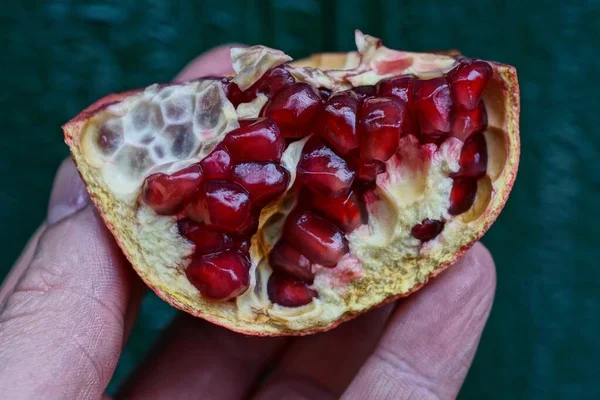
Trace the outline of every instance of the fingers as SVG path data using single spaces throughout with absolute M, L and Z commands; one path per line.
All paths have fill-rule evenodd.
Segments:
M 153 353 L 142 365 L 140 369 L 125 386 L 121 397 L 129 399 L 163 398 L 174 399 L 182 398 L 233 399 L 242 398 L 270 359 L 274 357 L 287 340 L 283 338 L 265 338 L 246 336 L 232 332 L 209 323 L 186 315 L 177 319 L 168 330 L 155 349 Z
M 180 82 L 204 76 L 222 76 L 234 73 L 232 66 L 230 55 L 230 48 L 236 46 L 243 46 L 236 44 L 229 44 L 213 48 L 195 59 L 186 66 L 173 81 Z
M 311 394 L 308 398 L 339 398 L 373 350 L 390 315 L 394 308 L 394 304 L 390 304 L 366 314 L 331 331 L 319 334 L 296 339 L 279 361 L 277 367 L 256 397 L 262 399 L 294 398 L 294 396 L 307 396 Z
M 7 398 L 97 398 L 102 394 L 114 370 L 123 342 L 127 308 L 131 298 L 132 272 L 107 230 L 90 205 L 82 199 L 75 183 L 71 184 L 76 176 L 72 163 L 66 162 L 59 170 L 48 213 L 49 226 L 41 235 L 31 261 L 8 297 L 0 317 L 0 384 Z
M 374 352 L 343 395 L 345 399 L 431 398 L 450 399 L 455 398 L 466 376 L 492 305 L 495 288 L 495 268 L 489 252 L 478 242 L 458 263 L 435 279 L 421 291 L 401 302 L 391 318 L 385 333 Z

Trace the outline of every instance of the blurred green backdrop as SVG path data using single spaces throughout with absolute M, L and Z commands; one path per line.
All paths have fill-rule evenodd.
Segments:
M 497 299 L 472 369 L 461 393 L 461 399 L 600 399 L 600 340 L 600 278 L 597 219 L 600 178 L 600 148 L 598 98 L 600 19 L 600 1 L 527 2 L 482 0 L 470 2 L 442 1 L 273 0 L 203 1 L 137 0 L 83 1 L 57 0 L 5 2 L 0 11 L 0 47 L 2 51 L 0 105 L 3 156 L 0 161 L 0 214 L 2 218 L 0 280 L 5 275 L 33 230 L 42 221 L 55 169 L 67 154 L 59 126 L 93 101 L 105 94 L 169 80 L 191 59 L 212 46 L 229 42 L 260 43 L 279 48 L 296 57 L 322 50 L 352 50 L 354 27 L 382 38 L 391 47 L 420 51 L 458 47 L 465 54 L 512 64 L 518 68 L 522 91 L 522 163 L 515 190 L 502 215 L 483 241 L 493 252 L 499 270 Z M 144 301 L 141 316 L 113 381 L 112 388 L 120 383 L 176 312 L 150 294 Z

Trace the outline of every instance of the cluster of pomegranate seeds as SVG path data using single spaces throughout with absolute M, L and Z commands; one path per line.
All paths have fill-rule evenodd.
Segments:
M 297 203 L 285 220 L 282 237 L 270 252 L 269 263 L 273 271 L 266 288 L 271 302 L 287 307 L 298 307 L 309 303 L 319 294 L 310 287 L 315 277 L 315 264 L 333 269 L 349 250 L 347 235 L 367 221 L 362 194 L 386 169 L 386 163 L 398 150 L 402 135 L 414 135 L 423 143 L 440 144 L 452 135 L 464 142 L 459 162 L 460 170 L 450 176 L 455 180 L 450 195 L 449 214 L 458 215 L 471 208 L 476 195 L 477 181 L 485 175 L 487 166 L 487 148 L 483 133 L 487 125 L 486 111 L 481 98 L 493 72 L 489 64 L 463 58 L 456 67 L 443 76 L 425 80 L 409 75 L 383 79 L 375 86 L 362 86 L 339 92 L 296 81 L 284 65 L 268 71 L 244 92 L 230 78 L 220 78 L 226 94 L 234 106 L 252 101 L 261 93 L 268 98 L 258 118 L 239 121 L 240 127 L 228 133 L 222 142 L 203 160 L 171 175 L 155 174 L 146 179 L 142 199 L 159 214 L 178 215 L 179 232 L 195 245 L 195 252 L 186 273 L 189 279 L 205 297 L 218 300 L 232 299 L 247 290 L 249 279 L 249 238 L 256 232 L 261 209 L 284 192 L 290 183 L 290 174 L 280 163 L 287 142 L 313 135 L 304 146 L 296 171 Z M 434 239 L 444 229 L 445 221 L 426 219 L 411 228 L 412 235 L 423 242 Z

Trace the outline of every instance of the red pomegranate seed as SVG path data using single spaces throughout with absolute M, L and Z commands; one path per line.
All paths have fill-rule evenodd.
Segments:
M 318 133 L 338 152 L 342 155 L 346 154 L 351 150 L 359 146 L 356 128 L 356 115 L 361 102 L 358 97 L 353 91 L 345 91 L 330 97 L 326 104 L 319 120 L 318 128 Z
M 244 97 L 244 102 L 249 102 L 256 98 L 257 94 L 260 93 L 265 94 L 269 99 L 284 87 L 294 84 L 295 80 L 288 70 L 281 66 L 268 70 L 262 77 L 243 93 Z
M 452 176 L 454 177 L 459 177 L 479 179 L 485 175 L 487 167 L 487 160 L 488 158 L 486 141 L 483 134 L 477 134 L 469 137 L 465 142 L 461 151 L 461 155 L 459 160 L 460 170 Z
M 416 238 L 424 242 L 432 239 L 436 237 L 442 231 L 444 227 L 444 221 L 425 219 L 419 224 L 413 226 L 411 230 L 411 234 Z
M 275 122 L 266 118 L 255 119 L 240 121 L 240 127 L 228 133 L 224 138 L 223 143 L 229 152 L 231 156 L 236 162 L 251 161 L 279 161 L 285 149 L 285 142 Z
M 352 91 L 357 94 L 360 100 L 363 100 L 370 97 L 374 97 L 375 96 L 377 91 L 375 86 L 369 85 L 365 85 L 363 86 L 358 86 L 353 88 Z
M 288 171 L 279 164 L 273 162 L 253 163 L 242 163 L 235 166 L 232 176 L 232 180 L 247 190 L 254 205 L 258 207 L 262 207 L 283 193 L 287 187 L 290 177 Z
M 489 64 L 483 61 L 463 61 L 448 73 L 448 78 L 450 82 L 453 97 L 457 103 L 467 110 L 473 110 L 479 102 L 488 83 L 493 75 L 493 69 Z
M 251 214 L 252 206 L 249 195 L 242 187 L 235 183 L 222 181 L 210 181 L 205 183 L 187 205 L 186 210 L 188 217 L 197 222 L 204 222 L 208 226 L 225 232 L 236 233 L 246 229 L 252 222 L 252 216 Z
M 452 100 L 448 83 L 444 77 L 425 80 L 415 80 L 413 89 L 414 95 L 413 102 L 421 132 L 426 135 L 435 134 L 446 133 L 451 131 L 452 105 Z
M 310 124 L 319 111 L 322 105 L 320 95 L 317 89 L 306 83 L 296 83 L 280 90 L 265 106 L 262 112 L 265 116 L 274 120 L 280 128 L 284 137 L 294 138 L 306 136 Z
M 245 102 L 243 93 L 235 82 L 231 82 L 231 78 L 222 78 L 221 82 L 225 92 L 226 96 L 231 103 L 236 107 L 241 103 Z
M 159 173 L 152 174 L 146 179 L 143 189 L 143 201 L 154 210 L 157 214 L 164 215 L 172 214 L 176 213 L 198 188 L 203 180 L 203 175 L 201 167 L 197 164 L 193 164 L 185 168 L 170 175 Z
M 215 147 L 215 149 L 200 162 L 206 180 L 218 180 L 227 179 L 230 175 L 232 168 L 232 161 L 229 153 L 222 143 Z
M 461 109 L 455 111 L 455 116 L 452 128 L 452 135 L 464 141 L 471 135 L 478 132 L 482 132 L 487 127 L 487 116 L 483 102 L 480 102 L 477 107 L 470 111 Z
M 289 242 L 294 244 L 294 246 L 312 262 L 326 266 L 335 266 L 340 259 L 349 251 L 348 244 L 343 232 L 338 229 L 335 225 L 309 211 L 302 212 L 292 212 L 286 220 L 284 227 L 284 235 Z
M 397 151 L 399 144 L 399 140 L 402 133 L 401 127 L 405 114 L 405 105 L 399 101 L 392 98 L 381 97 L 377 98 L 367 98 L 362 104 L 359 111 L 359 118 L 358 122 L 361 148 L 361 157 L 368 161 L 372 160 L 387 161 Z
M 301 197 L 302 204 L 307 206 L 319 214 L 327 219 L 345 232 L 349 233 L 366 222 L 366 216 L 358 197 L 355 193 L 351 192 L 347 195 L 333 199 L 317 194 L 304 191 Z
M 418 130 L 416 118 L 413 105 L 413 86 L 415 78 L 409 75 L 407 76 L 401 76 L 384 79 L 377 84 L 377 92 L 378 96 L 387 97 L 392 97 L 400 100 L 405 104 L 407 108 L 402 126 L 402 131 L 403 135 L 410 134 L 416 134 Z
M 356 171 L 357 175 L 357 179 L 364 182 L 370 182 L 374 181 L 379 173 L 385 172 L 385 163 L 377 160 L 368 161 L 361 159 L 359 151 L 353 151 L 349 153 L 348 158 L 351 167 Z
M 355 172 L 350 170 L 345 160 L 337 155 L 333 150 L 328 147 L 318 138 L 312 138 L 305 146 L 304 152 L 299 163 L 297 168 L 298 180 L 313 191 L 329 197 L 338 197 L 348 193 L 355 178 Z
M 248 288 L 250 263 L 247 257 L 233 250 L 228 250 L 198 257 L 193 257 L 190 265 L 186 268 L 185 272 L 188 279 L 200 292 L 203 296 L 215 300 L 227 300 L 235 297 L 241 294 Z
M 200 255 L 208 254 L 225 250 L 232 248 L 234 245 L 233 239 L 227 234 L 211 229 L 204 224 L 195 222 L 190 220 L 180 220 L 178 223 L 179 232 L 196 246 L 195 254 Z
M 269 256 L 269 264 L 274 270 L 289 274 L 300 280 L 307 282 L 312 283 L 314 279 L 314 274 L 312 271 L 312 264 L 307 258 L 285 240 L 279 240 L 272 250 Z
M 475 179 L 462 178 L 458 178 L 454 180 L 450 195 L 450 202 L 449 213 L 456 216 L 465 212 L 473 205 L 476 196 L 477 188 L 477 183 Z
M 318 297 L 318 293 L 309 287 L 306 283 L 281 274 L 277 274 L 273 273 L 269 279 L 267 286 L 267 290 L 269 298 L 273 303 L 288 307 L 299 307 L 307 304 L 311 302 L 313 298 Z

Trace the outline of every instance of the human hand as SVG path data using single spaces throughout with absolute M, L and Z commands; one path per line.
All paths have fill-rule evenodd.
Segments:
M 478 242 L 458 263 L 413 296 L 370 312 L 329 332 L 298 338 L 262 338 L 240 335 L 187 315 L 178 317 L 137 372 L 124 387 L 122 396 L 126 398 L 155 398 L 276 399 L 285 398 L 406 399 L 455 398 L 465 378 L 491 308 L 495 287 L 495 272 L 492 257 Z M 55 180 L 46 220 L 30 241 L 0 290 L 0 390 L 3 398 L 42 398 L 46 399 L 99 398 L 103 396 L 135 318 L 144 286 L 128 264 L 91 204 L 73 163 L 67 159 L 60 167 Z M 222 75 L 231 71 L 227 47 L 218 47 L 189 64 L 176 79 L 180 81 L 208 75 Z

